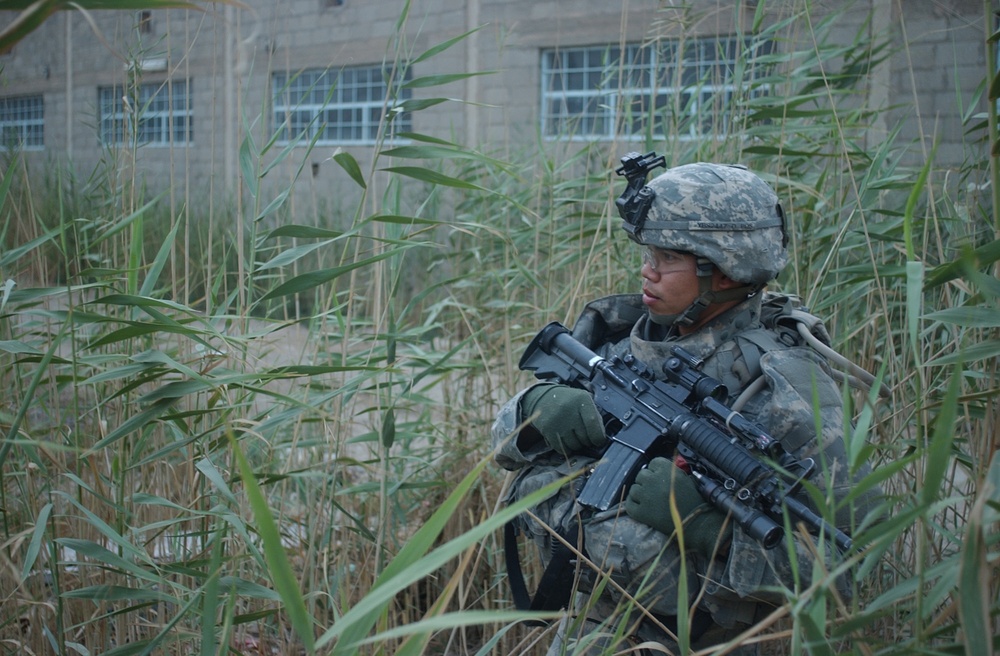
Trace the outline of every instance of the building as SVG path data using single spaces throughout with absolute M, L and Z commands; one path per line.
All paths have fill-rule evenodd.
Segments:
M 353 0 L 244 0 L 246 7 L 207 4 L 207 10 L 61 12 L 0 57 L 0 120 L 6 147 L 21 146 L 33 167 L 69 166 L 82 177 L 111 160 L 119 170 L 136 170 L 151 189 L 169 186 L 196 194 L 235 191 L 248 153 L 268 149 L 263 161 L 283 160 L 275 170 L 290 178 L 300 171 L 315 194 L 333 191 L 344 174 L 330 158 L 338 151 L 350 152 L 362 163 L 371 155 L 387 105 L 421 110 L 394 112 L 391 134 L 417 133 L 499 152 L 536 142 L 567 143 L 583 140 L 619 141 L 630 132 L 687 129 L 695 139 L 707 109 L 739 84 L 727 78 L 733 53 L 749 47 L 765 56 L 796 42 L 808 44 L 825 16 L 835 16 L 830 34 L 848 44 L 860 33 L 892 35 L 892 54 L 868 73 L 866 102 L 873 107 L 893 107 L 867 137 L 877 144 L 897 120 L 902 123 L 901 138 L 927 145 L 939 139 L 938 162 L 958 165 L 965 159 L 964 119 L 985 107 L 981 85 L 993 67 L 987 64 L 987 20 L 981 0 L 830 0 L 805 3 L 795 0 L 696 0 L 686 3 L 640 0 L 617 3 L 602 0 L 386 0 L 376 3 Z M 688 116 L 669 125 L 650 125 L 648 109 L 670 104 Z M 621 77 L 608 75 L 608 60 L 628 61 Z M 781 25 L 780 39 L 756 39 L 761 31 Z M 8 24 L 16 12 L 0 12 L 0 22 Z M 247 135 L 253 135 L 254 149 L 244 148 Z

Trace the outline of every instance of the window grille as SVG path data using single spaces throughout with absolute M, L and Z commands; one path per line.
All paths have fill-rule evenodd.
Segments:
M 411 98 L 411 90 L 403 85 L 409 80 L 409 74 L 402 80 L 390 79 L 389 73 L 380 66 L 347 67 L 336 72 L 326 69 L 310 69 L 298 73 L 276 72 L 272 75 L 274 129 L 279 133 L 279 141 L 286 144 L 301 136 L 307 143 L 315 139 L 317 144 L 371 144 L 377 141 L 380 127 L 387 116 L 391 120 L 391 134 L 411 130 L 411 114 L 401 110 L 403 102 Z
M 180 80 L 171 82 L 145 83 L 133 88 L 118 86 L 98 88 L 101 143 L 110 144 L 134 143 L 153 145 L 188 144 L 193 142 L 194 129 L 191 80 Z
M 756 96 L 766 93 L 766 85 L 757 82 L 767 73 L 766 56 L 772 52 L 772 42 L 732 36 L 664 41 L 652 45 L 596 46 L 545 50 L 542 54 L 542 96 L 541 119 L 545 137 L 568 137 L 584 139 L 610 139 L 616 136 L 661 138 L 677 134 L 686 138 L 725 133 L 729 127 L 740 95 Z
M 44 97 L 39 95 L 0 98 L 0 150 L 41 150 L 44 146 Z

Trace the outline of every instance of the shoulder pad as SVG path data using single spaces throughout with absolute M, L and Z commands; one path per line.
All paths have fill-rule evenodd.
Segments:
M 574 325 L 572 332 L 573 337 L 591 349 L 608 342 L 616 342 L 628 336 L 633 326 L 647 311 L 642 302 L 640 294 L 622 294 L 603 297 L 593 301 L 586 305 Z

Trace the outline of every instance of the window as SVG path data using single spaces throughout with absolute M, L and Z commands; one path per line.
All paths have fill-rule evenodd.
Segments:
M 99 88 L 100 137 L 103 143 L 114 144 L 131 143 L 158 145 L 185 144 L 193 142 L 193 118 L 190 80 L 142 84 L 135 88 L 126 89 L 120 86 Z
M 44 146 L 44 99 L 42 95 L 0 98 L 0 135 L 2 139 L 0 143 L 0 150 L 18 149 L 23 150 L 41 150 Z
M 710 38 L 660 42 L 654 45 L 601 46 L 546 50 L 542 54 L 542 126 L 546 137 L 567 136 L 588 139 L 613 138 L 616 134 L 660 138 L 672 133 L 691 137 L 725 131 L 730 121 L 734 98 L 738 93 L 763 94 L 766 88 L 753 82 L 762 78 L 767 69 L 759 59 L 772 51 L 771 42 L 753 42 L 749 39 L 724 36 Z
M 386 107 L 397 107 L 411 96 L 411 90 L 403 86 L 409 78 L 409 73 L 404 80 L 391 80 L 395 86 L 391 94 L 387 82 L 390 73 L 379 66 L 343 68 L 338 72 L 322 69 L 313 69 L 294 74 L 275 72 L 272 79 L 274 96 L 273 121 L 282 143 L 287 143 L 301 136 L 307 141 L 316 138 L 318 144 L 371 144 L 376 142 Z M 407 131 L 411 128 L 411 116 L 407 111 L 390 115 L 394 132 Z
M 138 22 L 138 30 L 140 34 L 152 34 L 152 12 L 148 10 L 139 11 Z

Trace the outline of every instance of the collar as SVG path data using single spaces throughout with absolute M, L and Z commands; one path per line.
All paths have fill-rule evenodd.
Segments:
M 637 321 L 630 335 L 630 343 L 633 354 L 641 361 L 648 363 L 658 362 L 670 356 L 670 348 L 675 344 L 681 345 L 696 356 L 706 360 L 723 344 L 731 340 L 739 333 L 759 326 L 762 298 L 762 294 L 756 294 L 712 319 L 708 323 L 689 335 L 679 336 L 674 326 L 666 327 L 657 325 L 649 319 L 648 313 Z

